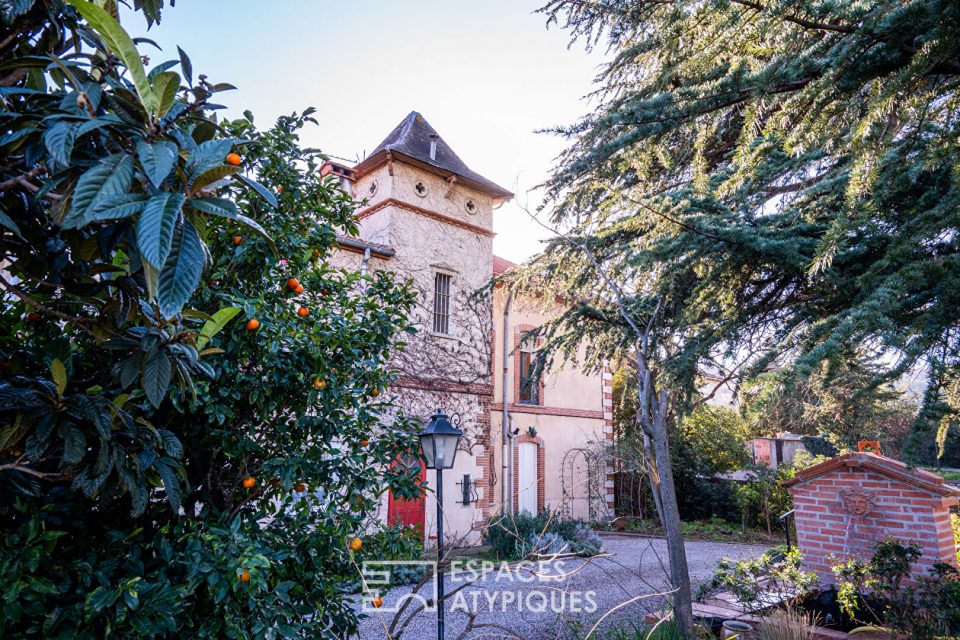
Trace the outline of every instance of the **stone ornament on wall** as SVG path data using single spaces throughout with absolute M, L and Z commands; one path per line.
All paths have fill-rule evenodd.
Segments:
M 851 515 L 858 517 L 864 517 L 871 513 L 874 507 L 876 499 L 874 492 L 862 488 L 842 489 L 840 493 L 845 511 Z

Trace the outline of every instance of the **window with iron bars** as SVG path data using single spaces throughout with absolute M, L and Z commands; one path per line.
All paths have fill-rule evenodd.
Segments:
M 539 382 L 536 378 L 538 362 L 536 352 L 536 339 L 524 337 L 520 342 L 519 359 L 519 375 L 520 379 L 519 404 L 540 405 L 540 387 Z
M 433 316 L 433 332 L 446 335 L 450 333 L 451 275 L 437 272 L 435 276 L 434 303 Z

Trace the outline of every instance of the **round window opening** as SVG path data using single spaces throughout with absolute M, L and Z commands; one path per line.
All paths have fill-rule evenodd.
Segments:
M 370 184 L 368 188 L 368 196 L 372 197 L 377 193 L 378 189 L 378 182 L 374 180 Z
M 466 210 L 469 214 L 473 215 L 477 213 L 479 209 L 478 205 L 472 200 L 467 200 L 464 206 Z
M 426 197 L 428 190 L 426 186 L 423 182 L 417 182 L 414 187 L 416 194 L 421 197 Z

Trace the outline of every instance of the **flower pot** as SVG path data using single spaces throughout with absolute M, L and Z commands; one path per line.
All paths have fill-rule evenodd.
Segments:
M 722 623 L 722 629 L 721 638 L 725 640 L 736 638 L 748 638 L 752 636 L 753 627 L 749 624 L 741 621 L 733 620 L 727 620 Z

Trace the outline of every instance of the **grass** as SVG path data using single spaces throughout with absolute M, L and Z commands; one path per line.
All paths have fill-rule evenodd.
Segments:
M 960 472 L 954 471 L 943 471 L 938 473 L 943 477 L 946 482 L 953 483 L 960 483 Z
M 685 538 L 691 540 L 722 542 L 733 542 L 753 544 L 768 544 L 781 542 L 783 538 L 782 533 L 775 531 L 772 536 L 764 530 L 756 528 L 749 528 L 745 530 L 740 526 L 717 517 L 707 520 L 687 521 L 680 523 Z M 651 520 L 636 519 L 628 521 L 625 531 L 655 536 L 662 536 L 663 532 L 659 524 Z

